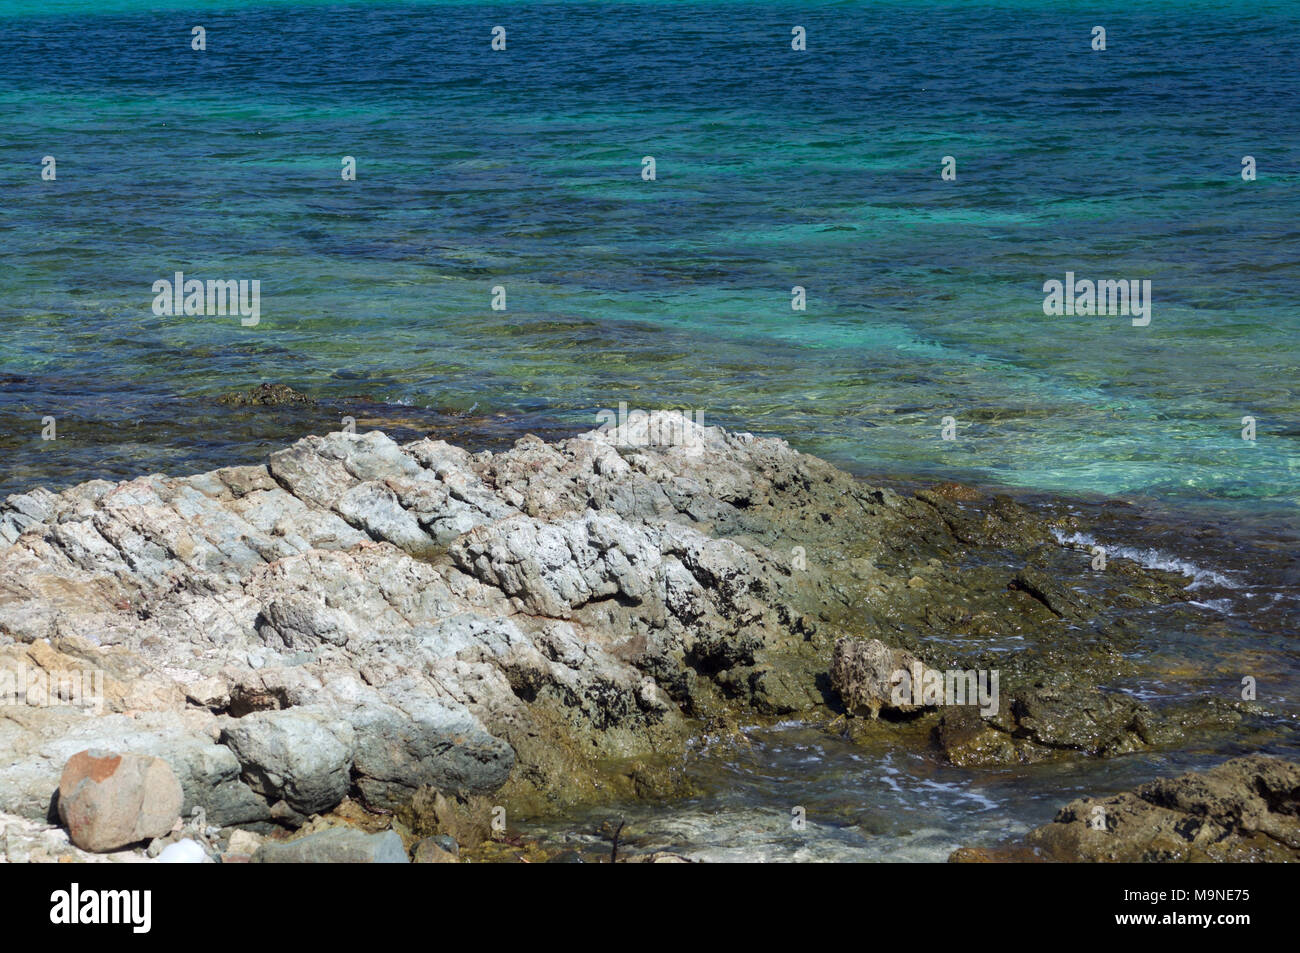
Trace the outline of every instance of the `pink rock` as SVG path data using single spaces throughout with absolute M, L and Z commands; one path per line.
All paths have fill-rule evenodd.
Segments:
M 163 759 L 150 756 L 87 750 L 72 756 L 64 767 L 59 786 L 58 811 L 73 844 L 87 851 L 107 852 L 167 834 L 179 819 L 183 798 L 182 789 L 171 768 Z

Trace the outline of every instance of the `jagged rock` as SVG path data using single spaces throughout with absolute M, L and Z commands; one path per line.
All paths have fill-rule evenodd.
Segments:
M 1052 859 L 1070 861 L 1167 862 L 1261 862 L 1300 862 L 1300 764 L 1265 755 L 1253 755 L 1231 760 L 1209 770 L 1150 782 L 1131 791 L 1104 798 L 1080 798 L 1061 808 L 1053 822 L 1030 832 L 1025 839 Z
M 1014 745 L 980 746 L 981 758 L 1019 760 L 1031 744 L 1048 751 L 1105 755 L 1154 743 L 1159 716 L 1105 700 L 1076 705 L 1031 692 L 1061 667 L 1078 668 L 1083 685 L 1133 671 L 1097 618 L 1105 602 L 1045 583 L 1078 562 L 1039 515 L 1004 498 L 988 502 L 946 490 L 910 498 L 868 485 L 785 444 L 657 413 L 552 444 L 527 436 L 503 453 L 472 453 L 429 438 L 400 446 L 380 432 L 311 436 L 270 455 L 268 463 L 182 477 L 154 476 L 11 496 L 0 508 L 0 636 L 9 652 L 50 656 L 42 646 L 105 672 L 105 712 L 15 705 L 0 707 L 0 809 L 44 820 L 64 759 L 96 745 L 163 757 L 181 780 L 187 811 L 199 804 L 222 826 L 277 818 L 292 826 L 340 795 L 340 748 L 350 749 L 349 792 L 372 806 L 398 811 L 425 784 L 451 796 L 491 795 L 521 811 L 676 788 L 631 765 L 651 754 L 681 753 L 706 721 L 830 714 L 838 690 L 853 710 L 879 711 L 890 697 L 871 673 L 914 656 L 940 666 L 987 667 L 980 639 L 1013 632 L 1025 650 L 998 655 L 1021 706 L 991 719 L 988 728 L 1020 739 Z M 295 712 L 326 712 L 352 733 L 306 729 L 281 751 L 252 733 Z M 827 678 L 837 639 L 885 646 L 891 660 L 868 665 Z M 1162 600 L 1117 571 L 1095 578 L 1129 608 Z M 1090 625 L 1104 632 L 1081 646 L 1077 633 Z
M 971 708 L 955 707 L 946 708 L 934 734 L 939 747 L 952 764 L 975 767 L 1020 762 L 1033 762 L 1070 754 L 1084 753 L 1097 756 L 1108 756 L 1138 751 L 1154 742 L 1156 718 L 1146 706 L 1129 696 L 1102 692 L 1094 688 L 1073 682 L 1051 686 L 1037 685 L 1001 697 L 998 711 L 987 719 Z
M 236 391 L 223 395 L 216 400 L 220 404 L 230 406 L 277 406 L 285 404 L 316 404 L 314 399 L 293 389 L 287 385 L 274 383 L 264 383 L 244 391 Z

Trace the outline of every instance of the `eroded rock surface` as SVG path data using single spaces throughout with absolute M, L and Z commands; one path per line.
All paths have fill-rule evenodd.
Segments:
M 1133 669 L 1124 652 L 1136 637 L 1107 608 L 1181 599 L 1186 579 L 1138 569 L 1086 587 L 1071 584 L 1081 559 L 1056 542 L 1043 519 L 1010 500 L 948 485 L 910 497 L 870 486 L 784 443 L 678 421 L 675 446 L 645 446 L 645 432 L 597 431 L 551 444 L 525 436 L 509 452 L 475 454 L 430 438 L 400 446 L 380 432 L 311 436 L 271 455 L 266 466 L 234 467 L 189 477 L 146 476 L 116 485 L 96 480 L 55 494 L 41 489 L 7 498 L 0 516 L 0 671 L 102 672 L 102 710 L 92 710 L 64 693 L 42 704 L 0 707 L 0 811 L 47 820 L 62 765 L 76 752 L 93 746 L 162 757 L 178 775 L 186 814 L 199 805 L 218 826 L 274 820 L 294 827 L 349 793 L 370 807 L 397 811 L 424 787 L 465 797 L 490 793 L 526 812 L 621 795 L 674 793 L 674 764 L 703 725 L 784 716 L 833 716 L 845 707 L 828 674 L 836 639 L 875 639 L 892 652 L 933 665 L 1001 668 L 1004 711 L 966 724 L 961 713 L 892 712 L 946 721 L 936 737 L 952 759 L 978 763 L 1115 752 L 1161 742 L 1161 718 L 1129 699 L 1097 695 L 1095 684 Z M 843 701 L 853 711 L 878 712 L 879 691 Z M 992 639 L 1013 640 L 1023 652 L 989 647 Z
M 1027 844 L 1041 851 L 1045 858 L 1064 861 L 1159 862 L 1300 862 L 1300 765 L 1274 757 L 1253 755 L 1234 759 L 1209 770 L 1153 781 L 1131 791 L 1104 798 L 1080 798 L 1061 808 L 1053 822 L 1028 833 Z

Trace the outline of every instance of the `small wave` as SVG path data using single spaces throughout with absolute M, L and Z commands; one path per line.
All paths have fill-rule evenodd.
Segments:
M 1210 584 L 1223 588 L 1236 590 L 1242 588 L 1227 575 L 1201 566 L 1154 548 L 1143 549 L 1120 545 L 1103 545 L 1108 557 L 1118 557 L 1133 560 L 1146 568 L 1174 572 L 1190 577 L 1192 581 L 1186 588 L 1191 591 Z M 1068 535 L 1054 528 L 1052 532 L 1060 545 L 1076 545 L 1090 547 L 1099 544 L 1096 538 L 1086 533 L 1076 533 Z

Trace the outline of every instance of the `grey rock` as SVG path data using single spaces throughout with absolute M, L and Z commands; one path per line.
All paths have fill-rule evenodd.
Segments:
M 243 779 L 256 792 L 272 802 L 283 800 L 297 813 L 307 816 L 325 811 L 337 805 L 348 792 L 355 739 L 352 727 L 346 722 L 309 709 L 295 708 L 286 710 L 255 712 L 232 722 L 222 731 L 222 740 L 241 762 Z
M 404 710 L 393 707 L 365 707 L 352 714 L 356 732 L 355 783 L 369 804 L 391 810 L 406 803 L 420 786 L 427 785 L 447 792 L 484 793 L 498 789 L 507 780 L 516 760 L 511 746 L 483 730 L 468 713 L 460 713 L 428 699 L 409 698 Z
M 252 857 L 252 863 L 410 863 L 399 835 L 391 830 L 378 834 L 368 834 L 351 828 L 330 828 L 319 832 L 305 835 L 287 842 L 265 841 Z

